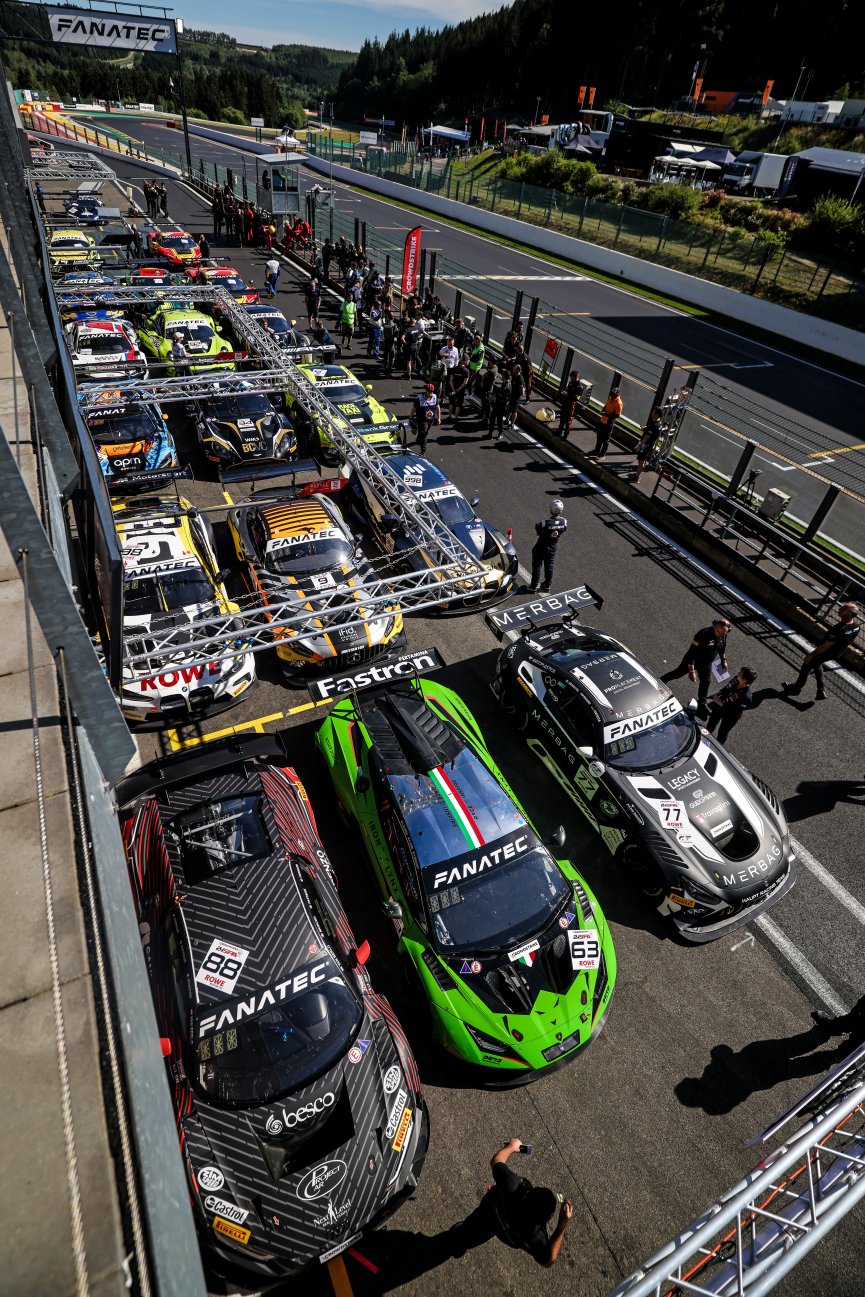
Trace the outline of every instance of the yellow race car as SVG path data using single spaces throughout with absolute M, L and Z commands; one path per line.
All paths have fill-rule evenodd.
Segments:
M 95 240 L 82 230 L 65 229 L 54 231 L 50 238 L 48 248 L 49 261 L 52 267 L 59 270 L 72 266 L 91 266 L 99 264 L 99 257 L 96 251 Z
M 342 365 L 332 364 L 323 366 L 303 365 L 297 367 L 307 380 L 334 406 L 343 419 L 346 429 L 361 435 L 368 444 L 381 447 L 399 444 L 401 425 L 371 394 L 371 384 L 363 385 L 349 369 Z M 286 395 L 287 408 L 302 439 L 306 437 L 305 452 L 316 456 L 323 464 L 334 465 L 342 458 L 332 439 L 315 414 L 303 409 L 291 393 Z
M 197 620 L 239 612 L 239 607 L 229 599 L 218 564 L 211 523 L 184 498 L 149 498 L 141 501 L 125 500 L 112 504 L 122 551 L 124 584 L 123 637 L 138 649 L 150 635 L 156 645 L 161 635 L 175 628 L 193 630 Z M 123 669 L 120 709 L 129 721 L 148 724 L 181 724 L 234 705 L 256 681 L 253 655 L 238 641 L 236 655 L 204 663 L 185 652 L 161 654 L 156 648 L 147 671 Z M 218 654 L 215 643 L 207 652 Z
M 317 667 L 328 672 L 371 660 L 404 643 L 403 619 L 395 601 L 375 610 L 365 607 L 365 585 L 378 579 L 360 552 L 355 538 L 328 495 L 307 492 L 305 487 L 293 489 L 277 488 L 230 510 L 228 525 L 249 591 L 258 597 L 276 620 L 276 606 L 292 611 L 308 611 L 309 619 L 299 628 L 279 628 L 274 633 L 280 665 L 290 683 L 304 683 Z

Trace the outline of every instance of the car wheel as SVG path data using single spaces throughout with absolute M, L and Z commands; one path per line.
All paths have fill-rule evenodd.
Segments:
M 508 682 L 503 686 L 500 699 L 500 706 L 503 713 L 509 717 L 514 728 L 521 733 L 525 732 L 528 726 L 528 714 L 522 706 L 517 689 L 512 683 Z
M 627 843 L 621 850 L 619 858 L 637 890 L 654 906 L 661 905 L 667 890 L 667 881 L 659 865 L 640 843 Z

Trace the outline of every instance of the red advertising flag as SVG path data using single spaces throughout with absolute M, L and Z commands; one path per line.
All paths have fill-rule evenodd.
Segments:
M 587 107 L 591 108 L 593 104 L 596 90 L 595 86 L 589 88 L 588 95 L 588 102 Z
M 761 106 L 765 107 L 774 85 L 774 80 L 769 80 L 766 84 L 762 97 Z
M 420 255 L 421 239 L 421 227 L 419 226 L 409 231 L 405 241 L 402 280 L 402 295 L 406 296 L 414 293 L 417 285 Z
M 494 134 L 494 138 L 498 139 L 499 120 L 495 118 Z
M 543 114 L 541 118 L 541 125 L 547 125 L 549 122 L 549 114 Z
M 701 93 L 703 84 L 703 77 L 698 77 L 694 83 L 693 100 L 695 103 L 699 103 Z
M 586 94 L 587 87 L 583 85 L 579 87 L 578 102 L 578 108 L 582 109 L 584 102 Z
M 482 117 L 481 120 L 479 136 L 481 143 L 484 137 L 485 121 L 485 117 Z

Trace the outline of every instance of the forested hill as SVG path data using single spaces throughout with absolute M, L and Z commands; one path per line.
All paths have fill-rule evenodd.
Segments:
M 352 52 L 292 45 L 277 45 L 270 49 L 245 46 L 224 33 L 188 30 L 183 38 L 184 82 L 189 113 L 215 119 L 248 121 L 250 116 L 264 116 L 267 126 L 305 125 L 302 106 L 314 106 L 332 91 L 342 70 L 357 57 Z M 63 101 L 97 98 L 127 102 L 151 102 L 170 111 L 179 110 L 177 60 L 165 55 L 129 54 L 109 50 L 84 52 L 81 47 L 2 40 L 5 71 L 15 88 L 39 89 Z M 48 34 L 42 11 L 33 5 L 2 5 L 2 31 L 4 35 Z
M 336 109 L 344 119 L 379 114 L 418 125 L 433 118 L 504 117 L 523 122 L 532 119 L 540 96 L 540 112 L 556 122 L 573 120 L 580 85 L 597 86 L 595 107 L 616 99 L 636 106 L 667 105 L 689 93 L 695 65 L 705 60 L 704 89 L 760 90 L 773 79 L 775 97 L 791 98 L 804 62 L 811 73 L 804 95 L 805 73 L 798 96 L 817 99 L 855 94 L 865 83 L 858 0 L 827 0 L 817 11 L 803 0 L 670 0 L 661 3 L 621 0 L 613 7 L 592 8 L 569 0 L 516 0 L 512 7 L 433 32 L 427 29 L 393 34 L 386 42 L 365 42 L 354 64 L 342 73 Z

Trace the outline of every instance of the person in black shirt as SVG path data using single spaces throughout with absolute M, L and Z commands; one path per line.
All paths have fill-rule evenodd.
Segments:
M 447 391 L 450 415 L 455 425 L 459 423 L 462 413 L 469 376 L 469 369 L 462 354 L 457 364 L 448 372 L 447 381 Z
M 499 382 L 493 386 L 490 396 L 490 411 L 487 431 L 483 439 L 489 439 L 493 438 L 497 441 L 501 439 L 503 435 L 504 422 L 511 401 L 511 383 L 510 374 L 505 370 L 502 374 Z
M 564 504 L 559 498 L 551 502 L 549 516 L 536 524 L 535 528 L 538 538 L 532 550 L 532 569 L 531 582 L 527 592 L 536 593 L 539 589 L 545 593 L 550 590 L 559 539 L 567 529 L 567 522 L 564 516 Z M 539 585 L 542 567 L 544 576 L 543 584 Z
M 512 1155 L 520 1150 L 531 1151 L 518 1138 L 514 1138 L 495 1154 L 490 1163 L 494 1181 L 476 1210 L 450 1233 L 451 1255 L 461 1257 L 469 1246 L 476 1245 L 496 1236 L 508 1246 L 528 1253 L 543 1268 L 551 1268 L 558 1258 L 565 1232 L 573 1214 L 572 1205 L 550 1189 L 535 1186 L 525 1177 L 517 1175 L 507 1164 Z M 558 1205 L 560 1210 L 552 1235 L 548 1236 L 546 1228 Z
M 712 733 L 719 724 L 718 739 L 722 744 L 726 743 L 728 735 L 738 722 L 743 712 L 752 705 L 751 686 L 756 679 L 757 674 L 752 668 L 742 667 L 736 676 L 724 684 L 720 690 L 709 698 L 709 716 L 706 728 Z
M 434 385 L 430 382 L 415 398 L 412 405 L 411 422 L 415 429 L 421 456 L 425 455 L 429 433 L 434 424 L 440 424 L 441 420 L 440 407 Z M 407 434 L 405 434 L 405 443 L 407 446 Z
M 711 679 L 711 666 L 717 656 L 722 670 L 728 671 L 726 655 L 727 638 L 730 628 L 730 622 L 725 617 L 717 617 L 710 626 L 703 628 L 697 632 L 678 666 L 659 677 L 665 684 L 687 674 L 693 683 L 699 679 L 698 702 L 698 711 L 705 712 L 706 703 Z
M 824 685 L 823 664 L 830 660 L 840 658 L 846 648 L 853 644 L 859 634 L 861 627 L 856 605 L 848 602 L 839 608 L 839 621 L 826 634 L 822 642 L 805 657 L 796 680 L 792 683 L 783 682 L 783 692 L 790 696 L 798 695 L 806 683 L 809 673 L 813 671 L 817 687 L 816 700 L 824 700 L 826 696 Z
M 579 372 L 575 370 L 570 373 L 568 382 L 562 392 L 562 399 L 558 435 L 567 441 L 570 432 L 575 406 L 581 397 L 582 389 Z

